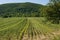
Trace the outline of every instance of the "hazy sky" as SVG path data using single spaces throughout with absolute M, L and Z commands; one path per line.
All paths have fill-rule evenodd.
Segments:
M 48 0 L 0 0 L 0 4 L 9 3 L 15 3 L 26 2 L 31 2 L 40 4 L 44 4 L 44 5 L 48 3 L 50 1 Z

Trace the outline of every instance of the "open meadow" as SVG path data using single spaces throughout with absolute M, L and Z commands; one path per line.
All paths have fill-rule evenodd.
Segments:
M 36 18 L 38 17 L 14 17 L 10 18 L 0 18 L 0 40 L 60 40 L 60 24 L 51 24 L 50 22 L 46 22 L 44 18 L 40 17 Z

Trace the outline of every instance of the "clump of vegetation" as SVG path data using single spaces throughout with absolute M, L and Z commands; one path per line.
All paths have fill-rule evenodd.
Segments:
M 27 3 L 14 3 L 4 4 L 0 5 L 0 16 L 5 17 L 23 17 L 21 16 L 26 17 L 39 17 L 40 15 L 40 8 L 44 6 L 40 4 L 25 2 Z
M 51 23 L 54 23 L 59 24 L 60 18 L 60 0 L 50 0 L 49 6 L 48 7 L 46 11 L 47 13 L 47 19 L 51 21 L 53 22 Z M 48 9 L 49 9 L 49 10 L 48 11 Z

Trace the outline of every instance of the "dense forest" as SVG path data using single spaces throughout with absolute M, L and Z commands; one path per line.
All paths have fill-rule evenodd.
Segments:
M 27 3 L 11 3 L 0 5 L 0 16 L 3 17 L 23 17 L 21 16 L 26 17 L 36 17 L 40 16 L 40 8 L 44 6 L 40 4 L 25 2 Z

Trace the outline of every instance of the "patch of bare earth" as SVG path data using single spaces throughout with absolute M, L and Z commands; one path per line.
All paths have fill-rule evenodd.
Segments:
M 58 34 L 59 35 L 60 35 L 60 31 L 56 31 L 58 32 L 53 32 L 50 34 L 45 35 L 41 34 L 33 35 L 33 38 L 30 34 L 29 37 L 26 33 L 23 37 L 22 40 L 53 40 L 55 36 L 56 38 Z

